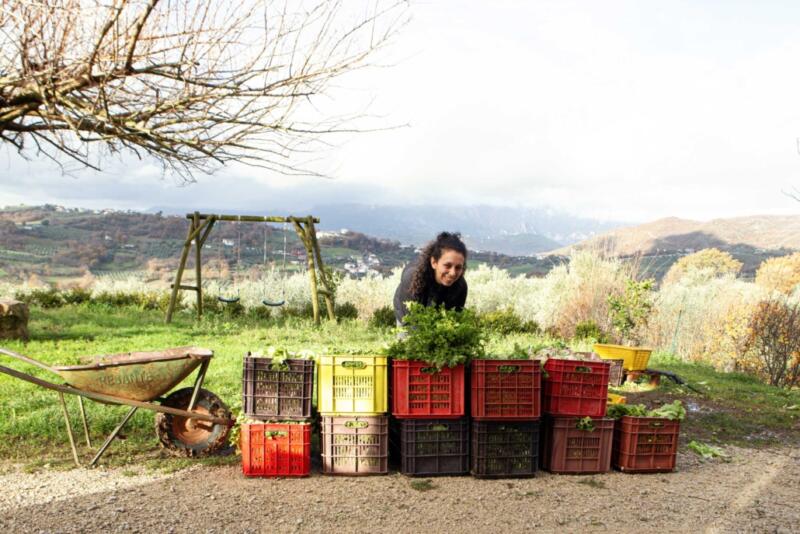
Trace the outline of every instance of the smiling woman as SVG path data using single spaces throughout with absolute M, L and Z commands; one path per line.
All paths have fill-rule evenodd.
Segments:
M 467 250 L 458 233 L 442 232 L 423 249 L 417 260 L 408 264 L 403 271 L 400 283 L 394 295 L 394 311 L 399 326 L 402 322 L 403 318 L 408 312 L 406 303 L 412 301 L 427 305 L 442 305 L 447 309 L 462 310 L 465 304 L 468 290 L 463 274 L 466 268 Z

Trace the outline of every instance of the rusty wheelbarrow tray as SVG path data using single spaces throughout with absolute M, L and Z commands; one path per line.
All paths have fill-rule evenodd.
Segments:
M 75 463 L 80 465 L 67 409 L 63 393 L 77 395 L 87 446 L 91 446 L 83 401 L 84 397 L 104 404 L 125 405 L 132 407 L 100 448 L 90 463 L 93 467 L 138 408 L 157 411 L 156 431 L 162 444 L 173 453 L 190 456 L 211 452 L 226 442 L 230 427 L 235 423 L 224 403 L 212 393 L 201 388 L 213 354 L 211 350 L 195 347 L 180 347 L 152 352 L 136 352 L 97 356 L 89 363 L 78 365 L 53 367 L 23 355 L 0 347 L 0 353 L 59 375 L 66 384 L 56 384 L 1 365 L 0 372 L 58 392 Z M 199 367 L 193 388 L 180 389 L 165 398 L 160 397 L 177 385 Z

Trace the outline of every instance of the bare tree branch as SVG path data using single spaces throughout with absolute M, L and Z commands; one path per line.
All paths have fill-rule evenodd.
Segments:
M 325 117 L 309 104 L 332 88 L 331 82 L 345 74 L 369 66 L 370 59 L 387 44 L 408 20 L 406 2 L 399 0 L 377 3 L 356 21 L 340 0 L 289 0 L 278 6 L 270 0 L 146 0 L 0 0 L 0 139 L 24 155 L 29 150 L 56 159 L 60 153 L 83 165 L 95 169 L 93 144 L 106 148 L 110 153 L 126 150 L 140 157 L 152 156 L 187 182 L 195 171 L 210 173 L 232 160 L 289 174 L 318 174 L 298 164 L 291 155 L 311 152 L 328 144 L 321 138 L 334 133 L 363 131 L 355 117 Z

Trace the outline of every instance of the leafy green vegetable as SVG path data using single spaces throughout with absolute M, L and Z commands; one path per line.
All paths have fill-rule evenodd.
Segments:
M 724 459 L 728 459 L 729 457 L 723 450 L 718 447 L 712 446 L 701 442 L 693 441 L 688 444 L 688 448 L 699 455 L 704 459 L 710 459 L 718 457 Z
M 683 420 L 686 416 L 686 411 L 679 399 L 672 403 L 664 405 L 658 409 L 648 410 L 645 405 L 641 404 L 634 405 L 620 404 L 610 405 L 607 410 L 607 417 L 618 419 L 624 416 L 643 417 L 653 417 L 674 420 Z
M 591 417 L 585 417 L 577 421 L 576 425 L 576 429 L 581 430 L 592 432 L 595 430 L 595 426 Z
M 439 369 L 464 364 L 473 359 L 484 356 L 485 334 L 475 313 L 466 309 L 462 311 L 448 310 L 440 306 L 427 306 L 417 303 L 409 303 L 409 312 L 404 319 L 407 336 L 397 341 L 388 348 L 388 355 L 399 360 L 409 360 L 424 361 Z

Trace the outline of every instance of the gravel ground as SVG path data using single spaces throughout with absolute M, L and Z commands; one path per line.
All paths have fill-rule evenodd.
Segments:
M 197 466 L 171 474 L 147 473 L 143 467 L 25 473 L 17 466 L 6 465 L 0 480 L 0 531 L 5 533 L 26 532 L 255 532 L 332 531 L 355 532 L 484 532 L 488 531 L 593 532 L 762 532 L 779 533 L 800 532 L 800 450 L 749 450 L 730 448 L 731 462 L 701 462 L 693 453 L 679 454 L 678 471 L 670 474 L 634 475 L 618 473 L 590 476 L 570 476 L 541 473 L 534 479 L 481 480 L 465 477 L 434 478 L 432 490 L 418 491 L 409 486 L 412 479 L 399 475 L 357 478 L 314 476 L 303 479 L 245 479 L 237 468 Z

